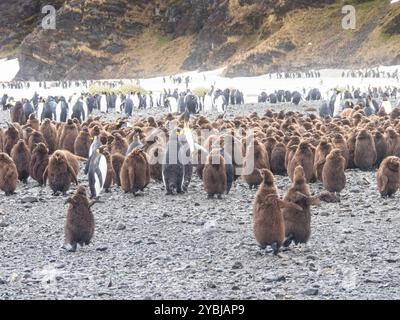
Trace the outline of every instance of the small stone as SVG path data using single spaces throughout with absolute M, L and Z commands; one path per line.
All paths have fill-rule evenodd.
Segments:
M 381 280 L 377 278 L 368 278 L 367 280 L 366 278 L 364 282 L 367 283 L 372 283 L 377 284 L 382 283 L 382 280 Z
M 118 223 L 117 230 L 120 231 L 127 229 L 126 228 L 126 226 L 124 224 L 120 223 L 119 225 Z
M 199 207 L 200 205 L 200 204 L 196 202 L 195 204 L 194 202 L 194 206 Z
M 137 245 L 142 243 L 142 240 L 138 240 L 134 242 L 134 245 Z
M 111 294 L 107 292 L 99 292 L 98 295 L 101 296 L 105 296 L 106 295 L 111 296 Z
M 319 291 L 319 290 L 315 288 L 311 288 L 306 290 L 302 293 L 309 296 L 314 296 L 318 295 Z
M 233 286 L 232 289 L 233 290 L 235 291 L 240 290 L 240 287 L 238 286 Z
M 210 282 L 208 284 L 207 282 L 207 287 L 213 289 L 215 289 L 217 286 L 214 284 L 216 283 Z
M 109 248 L 105 246 L 99 246 L 101 247 L 97 247 L 96 250 L 97 251 L 103 252 L 107 250 Z
M 399 260 L 398 259 L 397 257 L 391 257 L 385 260 L 389 263 L 395 263 Z
M 4 228 L 9 226 L 9 224 L 3 221 L 1 222 L 0 223 L 0 227 Z
M 241 262 L 235 262 L 233 266 L 232 265 L 232 269 L 236 269 L 234 270 L 239 269 L 243 269 L 243 266 Z
M 30 196 L 26 197 L 25 197 L 21 199 L 21 203 L 34 203 L 39 202 L 38 198 L 34 197 L 28 197 Z

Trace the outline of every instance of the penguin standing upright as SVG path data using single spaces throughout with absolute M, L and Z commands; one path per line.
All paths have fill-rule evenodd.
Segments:
M 38 118 L 40 122 L 41 121 L 43 120 L 42 117 L 44 106 L 44 100 L 43 102 L 42 98 L 38 104 L 37 115 L 37 120 Z
M 210 94 L 206 94 L 204 98 L 204 107 L 203 109 L 205 113 L 207 113 L 212 112 L 213 108 L 213 100 L 211 95 Z
M 138 147 L 143 146 L 142 142 L 140 140 L 140 136 L 136 134 L 133 139 L 133 140 L 129 145 L 127 151 L 126 156 L 130 154 L 134 149 Z
M 87 106 L 86 107 L 86 112 L 84 106 L 85 102 L 81 99 L 78 99 L 75 104 L 72 108 L 73 112 L 71 116 L 72 116 L 72 119 L 78 119 L 79 122 L 81 122 L 85 121 L 87 114 Z
M 231 158 L 230 154 L 223 149 L 221 149 L 220 153 L 223 157 L 225 161 L 225 168 L 227 179 L 227 183 L 226 194 L 229 194 L 230 190 L 231 190 L 234 179 L 234 169 L 232 157 Z
M 139 94 L 140 93 L 136 93 L 134 94 L 133 94 L 131 98 L 132 98 L 133 104 L 133 110 L 138 109 L 139 109 L 139 108 L 141 104 L 141 100 Z
M 215 102 L 217 109 L 218 113 L 224 113 L 226 109 L 227 103 L 226 99 L 223 94 L 220 94 L 217 98 L 216 96 Z
M 90 158 L 88 172 L 89 187 L 92 199 L 98 197 L 103 189 L 104 184 L 106 180 L 107 172 L 108 169 L 106 157 L 100 153 L 100 149 L 97 148 Z
M 70 108 L 68 110 L 68 115 L 67 120 L 70 119 L 72 119 L 73 108 L 77 102 L 78 100 L 78 96 L 76 93 L 72 95 L 69 100 L 69 104 Z
M 121 107 L 122 103 L 120 95 L 118 94 L 116 98 L 115 106 L 116 110 L 117 113 L 121 113 L 122 111 Z
M 90 147 L 89 152 L 89 157 L 87 162 L 86 163 L 84 171 L 84 174 L 87 175 L 89 174 L 90 168 L 92 166 L 91 162 L 92 163 L 96 157 L 96 150 L 97 150 L 103 145 L 100 139 L 100 136 L 96 136 L 93 141 Z
M 56 122 L 61 122 L 62 105 L 62 102 L 63 101 L 59 100 L 56 107 Z
M 190 113 L 188 108 L 186 108 L 184 115 L 184 127 L 183 132 L 186 138 L 186 140 L 190 148 L 190 152 L 193 153 L 195 150 L 195 146 L 193 137 L 192 133 L 190 129 Z
M 82 97 L 81 101 L 82 103 L 83 113 L 82 118 L 82 122 L 86 121 L 88 117 L 89 113 L 88 105 L 87 105 L 86 101 L 87 100 Z
M 67 120 L 68 114 L 68 105 L 64 97 L 60 97 L 59 101 L 56 108 L 56 121 L 59 122 L 64 122 L 64 124 Z
M 100 139 L 100 136 L 96 136 L 93 141 L 90 147 L 89 152 L 89 160 L 90 158 L 96 149 L 100 147 L 101 145 L 102 147 L 102 143 Z
M 123 104 L 124 104 L 124 114 L 129 117 L 133 116 L 132 115 L 134 106 L 133 107 L 132 95 L 127 95 L 127 96 Z
M 178 102 L 176 98 L 174 97 L 168 97 L 166 100 L 166 105 L 169 109 L 169 112 L 173 113 L 177 113 L 178 111 Z
M 342 93 L 338 90 L 336 90 L 334 95 L 331 97 L 330 106 L 330 107 L 332 111 L 333 117 L 339 116 L 343 109 L 341 94 Z
M 55 116 L 55 109 L 53 114 L 52 104 L 53 106 L 53 101 L 51 97 L 50 96 L 44 104 L 43 103 L 43 108 L 41 113 L 41 117 L 40 118 L 38 117 L 39 120 L 42 121 L 45 119 L 48 119 L 53 120 L 53 116 Z
M 105 113 L 107 113 L 108 109 L 107 101 L 107 97 L 106 94 L 102 94 L 104 95 L 101 95 L 100 104 L 100 112 Z
M 162 176 L 165 187 L 167 191 L 167 195 L 172 195 L 175 189 L 178 194 L 183 193 L 184 171 L 184 166 L 180 160 L 181 160 L 179 155 L 181 151 L 181 143 L 179 140 L 179 136 L 182 133 L 178 129 L 174 129 L 171 133 L 169 141 L 166 148 L 162 165 Z

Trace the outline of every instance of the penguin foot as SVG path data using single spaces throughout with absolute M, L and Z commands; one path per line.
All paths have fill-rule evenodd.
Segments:
M 208 194 L 207 197 L 207 199 L 214 199 L 214 194 Z
M 271 246 L 273 253 L 275 256 L 278 255 L 279 251 L 279 247 L 277 242 L 276 242 L 271 245 Z
M 260 246 L 258 247 L 262 250 L 266 250 L 267 248 L 267 246 L 258 245 Z
M 218 200 L 223 200 L 222 195 L 220 194 L 217 196 Z
M 294 235 L 293 234 L 289 234 L 283 245 L 283 246 L 287 248 L 288 247 L 291 245 L 294 239 Z
M 69 244 L 65 244 L 61 247 L 64 249 L 68 252 L 76 252 L 77 246 L 76 242 L 74 245 Z
M 144 192 L 141 192 L 133 194 L 136 196 L 134 197 L 144 197 L 145 196 Z

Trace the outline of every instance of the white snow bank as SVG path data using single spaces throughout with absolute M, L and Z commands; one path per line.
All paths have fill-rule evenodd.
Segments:
M 263 91 L 270 93 L 276 90 L 283 89 L 292 91 L 296 90 L 302 92 L 304 88 L 308 91 L 312 88 L 319 88 L 324 97 L 327 97 L 328 91 L 334 88 L 359 88 L 364 91 L 370 86 L 375 87 L 395 86 L 400 88 L 400 83 L 398 79 L 380 78 L 342 78 L 342 72 L 348 70 L 340 69 L 327 69 L 319 70 L 321 74 L 321 78 L 278 79 L 274 75 L 271 80 L 268 75 L 264 75 L 256 77 L 249 77 L 227 78 L 222 76 L 224 69 L 218 69 L 213 71 L 201 72 L 196 71 L 183 73 L 175 75 L 175 77 L 181 76 L 183 79 L 187 76 L 191 76 L 191 81 L 189 85 L 189 89 L 202 88 L 211 88 L 212 85 L 219 89 L 234 88 L 241 90 L 244 94 L 246 103 L 252 103 L 257 102 L 258 95 Z M 7 89 L 3 91 L 0 86 L 0 93 L 6 93 L 16 99 L 26 98 L 31 98 L 36 90 L 43 98 L 52 95 L 58 96 L 60 95 L 69 96 L 75 93 L 80 93 L 87 90 L 84 88 L 70 88 L 66 89 L 58 88 L 51 88 L 45 89 L 39 87 L 39 82 L 30 82 L 30 89 L 14 90 Z M 187 88 L 183 80 L 181 85 L 175 84 L 166 75 L 164 84 L 163 76 L 146 79 L 139 79 L 140 86 L 156 95 L 166 89 L 183 91 Z M 19 65 L 17 59 L 8 61 L 0 60 L 0 81 L 8 81 L 16 75 L 19 69 Z M 381 71 L 391 71 L 400 70 L 400 66 L 382 66 L 378 68 Z M 126 83 L 136 84 L 138 80 L 126 79 L 121 79 Z M 120 79 L 109 79 L 111 81 Z
M 12 81 L 18 72 L 20 68 L 18 59 L 6 60 L 8 59 L 0 59 L 0 82 L 5 82 Z

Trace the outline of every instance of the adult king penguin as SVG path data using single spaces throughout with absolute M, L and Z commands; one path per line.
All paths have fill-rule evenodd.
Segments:
M 100 111 L 103 113 L 107 113 L 108 109 L 107 98 L 106 94 L 103 93 L 101 96 L 100 101 Z
M 94 153 L 93 153 L 89 162 L 88 175 L 89 187 L 92 199 L 98 197 L 103 189 L 107 174 L 107 161 L 105 155 L 101 154 L 99 149 L 97 148 Z

